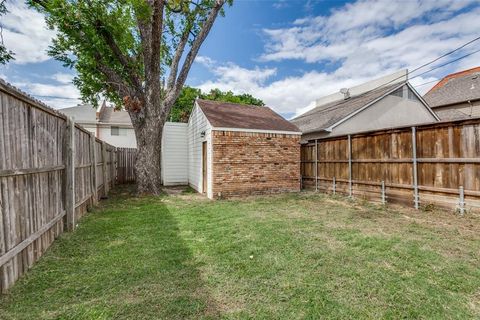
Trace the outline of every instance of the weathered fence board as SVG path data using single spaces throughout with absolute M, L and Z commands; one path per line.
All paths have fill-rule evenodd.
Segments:
M 115 148 L 95 138 L 90 132 L 68 120 L 65 116 L 23 93 L 0 80 L 0 291 L 4 292 L 37 261 L 56 238 L 63 232 L 65 225 L 70 230 L 74 229 L 78 220 L 101 196 L 105 196 L 116 181 L 116 160 L 118 156 Z
M 117 183 L 121 184 L 124 183 L 135 183 L 135 175 L 134 171 L 136 155 L 136 148 L 117 148 L 117 160 L 116 158 L 117 164 Z
M 378 131 L 323 139 L 303 145 L 301 151 L 302 185 L 306 188 L 316 188 L 321 191 L 331 192 L 335 190 L 350 195 L 350 188 L 353 196 L 382 201 L 382 194 L 387 202 L 396 202 L 415 206 L 418 199 L 418 206 L 436 205 L 440 207 L 471 210 L 480 210 L 480 118 L 460 121 L 448 122 Z M 351 153 L 349 147 L 349 139 L 351 139 Z M 461 194 L 466 195 L 461 202 Z M 382 184 L 385 188 L 382 193 Z

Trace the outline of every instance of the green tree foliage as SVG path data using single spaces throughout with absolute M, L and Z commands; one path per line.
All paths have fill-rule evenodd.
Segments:
M 13 52 L 7 49 L 4 44 L 3 39 L 2 29 L 1 20 L 0 23 L 0 65 L 5 64 L 9 61 L 13 59 L 14 59 L 13 54 Z M 0 0 L 0 17 L 6 14 L 7 13 L 7 9 L 5 5 L 6 0 Z
M 208 93 L 203 93 L 200 89 L 184 86 L 179 97 L 175 103 L 170 114 L 170 121 L 179 122 L 187 122 L 193 107 L 196 97 L 203 99 L 245 104 L 263 106 L 265 105 L 263 101 L 254 97 L 249 94 L 241 94 L 237 95 L 230 91 L 224 92 L 219 89 L 213 89 Z
M 224 15 L 223 8 L 225 3 L 232 4 L 232 0 L 33 0 L 27 0 L 31 5 L 46 16 L 47 25 L 58 32 L 49 51 L 50 55 L 68 67 L 75 68 L 78 75 L 74 81 L 80 92 L 84 101 L 96 105 L 101 95 L 123 107 L 129 113 L 135 132 L 137 143 L 136 176 L 139 193 L 149 193 L 158 194 L 161 188 L 160 165 L 161 142 L 163 127 L 175 102 L 179 96 L 188 74 L 202 44 L 208 35 L 218 15 Z

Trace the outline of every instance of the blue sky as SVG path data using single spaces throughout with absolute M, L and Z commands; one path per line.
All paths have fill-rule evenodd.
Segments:
M 270 106 L 288 118 L 309 109 L 316 98 L 336 92 L 343 87 L 350 87 L 404 68 L 412 69 L 445 53 L 480 35 L 480 1 L 463 0 L 457 1 L 419 1 L 415 0 L 399 1 L 375 0 L 347 1 L 247 1 L 237 0 L 232 7 L 226 8 L 226 17 L 219 18 L 203 46 L 187 80 L 187 84 L 207 90 L 215 87 L 240 93 L 249 93 L 262 99 Z M 56 108 L 72 106 L 79 102 L 78 92 L 71 82 L 75 70 L 66 69 L 46 55 L 45 50 L 55 33 L 46 29 L 41 15 L 25 7 L 22 1 L 6 0 L 10 13 L 1 19 L 5 44 L 16 53 L 16 60 L 0 68 L 0 76 L 10 82 Z M 452 72 L 480 65 L 480 54 L 476 54 L 452 64 L 411 80 L 422 94 L 435 83 L 424 85 Z M 480 48 L 479 41 L 436 63 L 441 64 Z M 431 66 L 418 71 L 427 71 Z

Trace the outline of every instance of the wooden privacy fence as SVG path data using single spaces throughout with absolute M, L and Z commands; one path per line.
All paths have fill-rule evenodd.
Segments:
M 37 261 L 51 244 L 64 230 L 65 225 L 69 231 L 74 229 L 79 218 L 102 196 L 106 196 L 116 180 L 116 161 L 119 156 L 115 147 L 97 139 L 92 133 L 75 124 L 65 116 L 23 93 L 0 80 L 0 291 L 5 292 L 29 268 Z
M 121 184 L 128 183 L 135 183 L 135 173 L 134 171 L 136 155 L 136 148 L 117 148 L 117 176 L 116 174 L 117 183 Z
M 480 118 L 460 121 L 448 122 L 378 131 L 323 139 L 302 145 L 301 152 L 302 187 L 335 193 L 339 192 L 353 196 L 384 202 L 395 202 L 411 205 L 417 208 L 430 205 L 446 208 L 455 208 L 462 213 L 468 210 L 478 210 L 480 206 Z

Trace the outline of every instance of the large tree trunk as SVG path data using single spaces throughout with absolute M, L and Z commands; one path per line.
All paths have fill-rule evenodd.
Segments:
M 135 170 L 138 194 L 153 194 L 158 195 L 161 190 L 161 130 L 158 124 L 154 127 L 145 126 L 137 136 L 137 153 Z
M 165 122 L 164 118 L 157 112 L 158 108 L 147 108 L 144 111 L 148 114 L 140 121 L 134 121 L 134 126 L 137 144 L 137 155 L 135 169 L 137 188 L 137 194 L 151 194 L 158 195 L 161 191 L 161 149 L 162 133 Z

